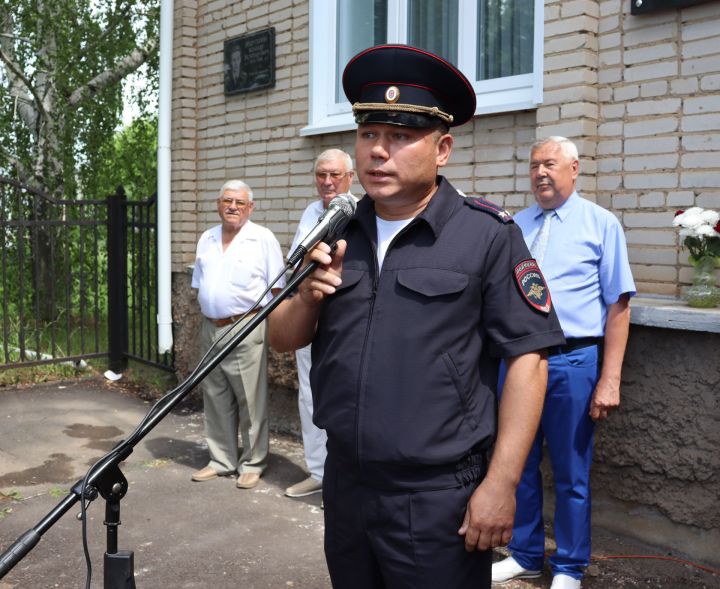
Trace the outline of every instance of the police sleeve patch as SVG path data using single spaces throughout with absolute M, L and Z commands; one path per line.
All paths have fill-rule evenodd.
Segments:
M 481 197 L 466 197 L 464 200 L 465 204 L 475 209 L 485 212 L 494 216 L 505 224 L 514 223 L 513 219 L 509 212 L 497 205 Z
M 532 307 L 543 313 L 549 314 L 552 306 L 550 293 L 539 267 L 534 259 L 528 259 L 516 265 L 514 269 L 515 278 L 519 288 L 526 302 Z

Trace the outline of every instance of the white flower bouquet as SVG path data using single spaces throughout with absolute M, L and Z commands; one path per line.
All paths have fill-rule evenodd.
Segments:
M 680 227 L 679 235 L 683 240 L 683 244 L 690 253 L 690 261 L 695 264 L 705 257 L 720 259 L 720 212 L 698 207 L 693 207 L 684 211 L 677 211 L 673 220 L 673 226 Z

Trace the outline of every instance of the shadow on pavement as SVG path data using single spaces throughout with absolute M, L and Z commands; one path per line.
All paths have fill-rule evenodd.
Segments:
M 191 482 L 190 474 L 207 463 L 201 412 L 181 408 L 169 414 L 137 446 L 120 467 L 130 486 L 122 502 L 118 549 L 133 551 L 137 588 L 275 588 L 282 587 L 320 589 L 330 588 L 323 555 L 323 515 L 318 494 L 295 501 L 282 495 L 286 487 L 305 477 L 301 444 L 294 438 L 272 435 L 268 469 L 256 489 L 238 490 L 231 476 L 202 483 Z M 17 538 L 48 516 L 93 463 L 138 425 L 152 405 L 100 380 L 84 380 L 0 391 L 0 552 L 4 552 Z M 74 516 L 81 510 L 77 502 L 42 537 L 38 544 L 0 581 L 0 589 L 35 589 L 84 586 L 86 574 L 80 524 Z M 100 497 L 88 507 L 88 537 L 93 566 L 92 588 L 102 588 L 103 554 L 107 548 L 104 521 L 105 501 Z
M 284 489 L 305 477 L 302 447 L 296 438 L 273 434 L 268 468 L 258 486 L 250 490 L 236 489 L 234 477 L 223 477 L 203 483 L 190 482 L 191 473 L 207 464 L 201 412 L 179 407 L 144 438 L 120 467 L 130 486 L 122 502 L 117 548 L 134 552 L 137 589 L 267 589 L 328 589 L 330 585 L 323 556 L 323 515 L 318 494 L 293 500 L 283 496 Z M 49 514 L 97 459 L 135 429 L 150 408 L 149 402 L 98 379 L 0 390 L 0 553 Z M 594 528 L 592 562 L 583 581 L 583 589 L 719 589 L 720 577 L 683 562 L 667 560 L 659 549 Z M 84 586 L 86 572 L 79 521 L 74 517 L 80 510 L 77 503 L 48 530 L 34 549 L 0 581 L 0 589 L 37 589 Z M 103 587 L 102 570 L 106 541 L 103 499 L 98 499 L 88 507 L 88 540 L 94 570 L 92 588 Z M 547 566 L 539 580 L 509 582 L 507 589 L 549 588 L 552 578 Z M 548 550 L 554 549 L 548 525 Z M 501 559 L 505 551 L 499 551 L 494 558 Z

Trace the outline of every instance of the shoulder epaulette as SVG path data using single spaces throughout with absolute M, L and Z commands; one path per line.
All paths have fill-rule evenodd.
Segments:
M 478 197 L 465 197 L 465 204 L 473 208 L 492 215 L 505 224 L 514 223 L 512 216 L 508 211 L 484 198 Z

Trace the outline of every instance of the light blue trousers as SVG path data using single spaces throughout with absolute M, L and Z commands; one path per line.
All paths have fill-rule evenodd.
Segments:
M 541 570 L 544 562 L 543 489 L 540 467 L 543 456 L 543 443 L 546 442 L 551 463 L 556 497 L 554 528 L 557 550 L 549 559 L 553 575 L 564 574 L 579 579 L 589 563 L 591 551 L 591 511 L 590 476 L 594 431 L 594 423 L 588 416 L 590 400 L 599 375 L 598 347 L 594 345 L 549 357 L 548 387 L 540 427 L 529 454 L 516 496 L 517 506 L 512 539 L 508 547 L 515 560 L 526 569 Z M 504 381 L 505 369 L 502 365 L 499 391 Z

